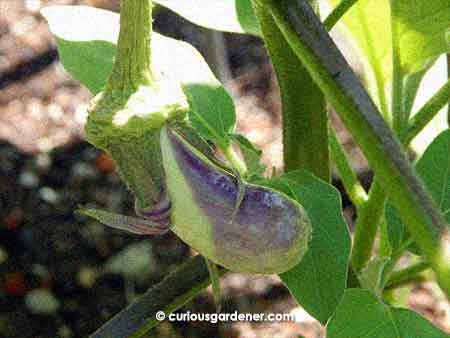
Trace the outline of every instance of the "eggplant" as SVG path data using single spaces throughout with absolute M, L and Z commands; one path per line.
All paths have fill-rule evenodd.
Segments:
M 244 182 L 230 172 L 218 166 L 205 156 L 169 125 L 164 125 L 161 130 L 160 141 L 166 187 L 171 203 L 170 219 L 171 230 L 187 244 L 211 261 L 232 271 L 269 274 L 285 272 L 299 263 L 307 250 L 311 235 L 311 224 L 306 212 L 300 204 L 283 193 L 267 187 Z

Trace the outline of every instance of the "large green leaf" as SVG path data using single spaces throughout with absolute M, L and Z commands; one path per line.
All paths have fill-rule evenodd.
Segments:
M 207 28 L 221 31 L 259 35 L 261 34 L 260 28 L 252 8 L 251 0 L 155 0 L 155 2 L 170 9 L 194 23 Z
M 418 72 L 422 70 L 432 62 L 441 54 L 450 51 L 450 45 L 447 39 L 450 26 L 450 4 L 448 0 L 396 0 L 392 2 L 392 14 L 397 26 L 397 33 L 400 37 L 399 53 L 401 66 L 403 74 L 410 74 Z
M 423 180 L 428 190 L 444 215 L 446 221 L 450 224 L 450 130 L 446 130 L 437 137 L 427 149 L 416 165 L 416 169 L 418 173 Z M 389 239 L 391 246 L 395 250 L 410 237 L 406 230 L 406 226 L 402 222 L 397 211 L 392 205 L 388 204 L 386 211 L 386 217 L 388 224 Z
M 105 83 L 111 71 L 116 50 L 115 46 L 117 41 L 119 30 L 119 16 L 111 12 L 84 6 L 56 6 L 44 8 L 41 12 L 48 22 L 51 30 L 56 39 L 60 60 L 68 72 L 90 90 L 93 94 L 97 94 L 101 89 Z
M 294 268 L 280 276 L 295 298 L 308 312 L 322 323 L 325 324 L 337 307 L 343 295 L 346 286 L 350 247 L 350 238 L 347 226 L 343 218 L 341 210 L 341 201 L 339 193 L 335 188 L 305 171 L 294 171 L 270 180 L 265 183 L 284 192 L 301 203 L 311 219 L 313 230 L 312 239 L 307 252 L 301 262 Z
M 235 123 L 235 111 L 233 102 L 230 96 L 215 77 L 199 52 L 193 47 L 187 43 L 152 33 L 152 57 L 153 68 L 159 70 L 172 81 L 181 85 L 190 103 L 190 117 L 194 127 L 204 136 L 220 145 L 225 147 L 229 139 L 229 133 L 233 130 Z M 48 21 L 51 29 L 56 38 L 61 61 L 66 69 L 70 73 L 90 90 L 94 94 L 98 93 L 106 81 L 112 68 L 115 52 L 119 29 L 119 15 L 112 12 L 85 6 L 56 6 L 45 8 L 42 12 Z
M 344 16 L 343 21 L 370 65 L 369 80 L 371 92 L 383 110 L 387 108 L 386 90 L 392 80 L 393 62 L 391 11 L 392 2 L 392 15 L 399 38 L 399 42 L 395 52 L 398 56 L 400 61 L 401 73 L 405 80 L 404 93 L 406 109 L 411 106 L 421 78 L 427 68 L 431 66 L 438 56 L 450 50 L 450 45 L 446 39 L 450 25 L 450 8 L 448 0 L 397 0 L 393 1 L 385 0 L 359 0 Z M 419 72 L 423 73 L 410 80 L 406 79 L 411 75 Z M 329 0 L 334 6 L 342 0 Z
M 435 327 L 425 319 L 416 313 L 410 310 L 391 307 L 384 304 L 375 297 L 370 291 L 361 289 L 348 289 L 346 292 L 334 315 L 327 326 L 327 337 L 330 338 L 430 338 L 449 338 L 450 336 Z

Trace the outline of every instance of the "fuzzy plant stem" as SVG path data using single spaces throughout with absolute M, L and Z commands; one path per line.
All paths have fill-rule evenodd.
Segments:
M 347 158 L 344 150 L 338 140 L 334 129 L 330 127 L 330 148 L 331 156 L 337 168 L 344 186 L 351 200 L 357 208 L 358 212 L 358 217 L 355 226 L 355 234 L 354 238 L 351 259 L 353 272 L 359 272 L 365 265 L 370 258 L 375 240 L 378 226 L 383 216 L 383 213 L 386 197 L 380 184 L 377 179 L 372 186 L 368 195 L 358 180 Z M 358 0 L 342 0 L 336 7 L 324 22 L 324 27 L 329 32 L 342 17 Z
M 329 131 L 330 143 L 330 151 L 331 157 L 335 164 L 339 173 L 344 186 L 347 193 L 349 197 L 352 202 L 358 209 L 362 207 L 367 201 L 368 197 L 366 192 L 359 181 L 354 170 L 353 170 L 343 148 L 338 139 L 335 131 L 331 126 Z
M 379 177 L 393 204 L 400 213 L 402 218 L 424 255 L 428 257 L 435 272 L 440 286 L 445 293 L 450 297 L 450 260 L 447 256 L 444 244 L 440 239 L 445 223 L 442 216 L 409 162 L 404 151 L 377 108 L 312 10 L 306 0 L 286 1 L 264 0 L 263 2 L 271 12 L 277 25 L 300 60 L 334 107 L 344 123 L 362 149 L 371 166 Z
M 357 272 L 362 270 L 371 256 L 379 224 L 384 214 L 386 195 L 380 181 L 376 177 L 372 184 L 367 201 L 358 208 L 358 214 L 355 226 L 354 239 L 351 258 L 352 268 Z
M 354 204 L 358 207 L 358 218 L 355 228 L 355 232 L 354 245 L 352 253 L 352 263 L 357 270 L 360 270 L 367 262 L 370 258 L 378 226 L 383 217 L 383 210 L 385 203 L 386 195 L 380 187 L 378 179 L 376 177 L 370 192 L 368 201 L 360 204 L 361 198 L 365 196 L 360 194 L 355 195 L 355 190 L 360 190 L 352 175 L 355 176 L 348 164 L 340 146 L 330 134 L 331 154 L 335 161 L 342 178 L 347 191 Z M 401 139 L 406 146 L 410 143 L 415 136 L 423 129 L 449 100 L 450 96 L 450 81 L 448 81 L 419 111 L 409 122 L 407 127 L 401 134 Z M 353 0 L 342 0 L 325 20 L 324 27 L 330 31 L 339 20 L 357 1 Z M 402 118 L 401 85 L 396 85 L 397 90 L 393 94 L 393 100 L 397 118 L 397 126 Z M 396 82 L 401 81 L 401 74 L 397 71 Z M 398 70 L 399 64 L 398 57 L 396 63 Z M 400 130 L 400 125 L 396 127 Z
M 383 217 L 383 211 L 387 195 L 380 187 L 379 178 L 376 176 L 372 187 L 369 193 L 369 198 L 366 204 L 362 208 L 358 209 L 359 213 L 355 228 L 355 232 L 354 245 L 352 253 L 352 265 L 358 271 L 364 266 L 371 257 L 371 253 L 378 227 Z M 411 142 L 427 125 L 449 101 L 450 97 L 450 81 L 447 81 L 431 99 L 425 103 L 422 107 L 410 120 L 406 128 L 399 128 L 400 138 L 405 146 L 408 146 Z M 399 111 L 393 116 L 402 116 Z
M 157 204 L 162 198 L 164 188 L 160 155 L 158 130 L 154 125 L 150 125 L 152 106 L 151 96 L 158 92 L 158 87 L 155 75 L 152 71 L 151 62 L 152 0 L 122 0 L 121 5 L 120 29 L 115 60 L 112 71 L 101 93 L 92 100 L 87 121 L 85 128 L 88 141 L 109 153 L 116 163 L 119 174 L 136 197 L 141 207 L 150 207 Z
M 151 70 L 151 48 L 150 44 L 152 31 L 152 7 L 153 5 L 151 0 L 121 0 L 120 25 L 120 30 L 118 39 L 116 56 L 112 71 L 106 85 L 107 90 L 109 87 L 115 91 L 135 89 L 142 85 L 155 85 L 155 78 Z
M 328 142 L 328 119 L 325 100 L 323 94 L 311 78 L 307 71 L 290 47 L 284 36 L 275 23 L 272 16 L 259 0 L 253 1 L 256 15 L 261 26 L 264 38 L 277 78 L 280 87 L 282 106 L 283 138 L 283 146 L 284 168 L 286 172 L 300 168 L 305 169 L 313 173 L 318 177 L 328 182 L 330 181 L 329 153 Z M 316 5 L 315 1 L 311 4 Z

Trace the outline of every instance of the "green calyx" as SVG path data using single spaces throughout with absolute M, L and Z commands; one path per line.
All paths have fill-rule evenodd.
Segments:
M 115 62 L 112 71 L 104 88 L 91 102 L 85 130 L 88 141 L 97 147 L 106 150 L 114 160 L 121 176 L 136 196 L 140 207 L 149 208 L 160 200 L 164 190 L 163 170 L 159 142 L 159 132 L 163 124 L 167 121 L 184 119 L 188 110 L 188 104 L 180 85 L 166 76 L 152 64 L 150 43 L 152 30 L 152 0 L 122 0 L 121 7 L 120 31 Z

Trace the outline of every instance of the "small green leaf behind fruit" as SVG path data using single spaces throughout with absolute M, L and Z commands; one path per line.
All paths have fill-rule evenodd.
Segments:
M 248 171 L 248 175 L 261 175 L 265 172 L 266 168 L 261 162 L 262 151 L 254 146 L 245 136 L 238 134 L 231 134 L 231 139 L 238 144 L 242 154 Z
M 229 134 L 234 130 L 236 119 L 233 101 L 224 88 L 218 82 L 217 85 L 200 83 L 190 83 L 183 86 L 184 92 L 188 98 L 190 109 L 188 115 L 192 125 L 201 136 L 213 142 L 223 150 L 227 149 L 230 139 Z
M 449 338 L 450 336 L 432 325 L 431 323 L 416 313 L 410 310 L 391 307 L 383 303 L 373 294 L 370 291 L 361 289 L 347 289 L 343 298 L 336 311 L 327 326 L 327 337 L 330 338 L 394 338 Z

